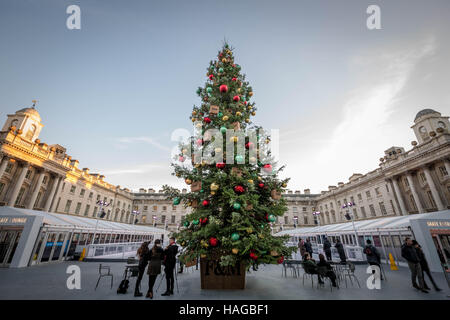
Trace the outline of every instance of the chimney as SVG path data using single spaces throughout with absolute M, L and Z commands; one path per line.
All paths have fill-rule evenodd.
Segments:
M 89 174 L 89 168 L 84 168 L 82 169 L 83 171 L 86 175 Z
M 146 189 L 142 188 L 140 188 L 139 191 L 139 193 L 146 193 Z
M 79 161 L 74 159 L 73 161 L 72 159 L 70 163 L 73 168 L 77 169 L 79 164 Z
M 301 191 L 300 190 L 296 190 L 295 193 L 296 194 L 301 194 Z
M 304 189 L 304 194 L 310 194 L 310 189 Z

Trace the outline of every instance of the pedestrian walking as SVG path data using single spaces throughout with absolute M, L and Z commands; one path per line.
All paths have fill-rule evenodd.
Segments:
M 412 238 L 406 237 L 401 249 L 401 254 L 403 258 L 407 261 L 409 268 L 411 272 L 411 276 L 412 286 L 417 289 L 425 293 L 429 293 L 425 288 L 423 277 L 422 269 L 420 264 L 420 260 L 417 254 L 417 252 L 413 245 Z M 417 284 L 416 279 L 418 279 L 419 284 Z
M 430 272 L 429 266 L 424 253 L 421 247 L 417 241 L 416 240 L 412 240 L 413 246 L 415 247 L 420 263 L 422 271 L 423 282 L 424 284 L 424 289 L 429 290 L 430 290 L 425 280 L 424 273 L 426 273 L 431 281 L 435 290 L 437 291 L 441 291 L 441 290 L 437 285 L 434 280 Z
M 331 248 L 331 244 L 327 237 L 324 240 L 323 249 L 325 253 L 326 257 L 327 260 L 330 261 L 332 260 Z
M 381 258 L 380 254 L 375 246 L 373 246 L 371 241 L 372 240 L 368 239 L 366 241 L 366 245 L 364 249 L 364 253 L 366 254 L 367 261 L 369 265 L 373 265 L 378 266 L 378 267 L 380 271 L 380 279 L 384 281 L 383 276 L 381 272 Z M 376 273 L 374 269 L 372 273 Z
M 340 259 L 341 264 L 345 264 L 346 263 L 346 259 L 345 250 L 343 245 L 340 240 L 341 239 L 337 239 L 335 246 L 336 250 L 337 249 Z

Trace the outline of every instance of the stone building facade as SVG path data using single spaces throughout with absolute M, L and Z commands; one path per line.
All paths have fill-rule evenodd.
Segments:
M 79 162 L 66 153 L 66 148 L 57 144 L 49 145 L 39 140 L 39 133 L 43 127 L 39 113 L 34 107 L 19 110 L 14 114 L 9 114 L 0 134 L 0 205 L 5 205 L 95 218 L 97 216 L 110 221 L 151 225 L 176 230 L 181 224 L 185 215 L 189 213 L 189 209 L 182 206 L 175 206 L 159 191 L 152 189 L 141 189 L 137 192 L 109 184 L 103 175 L 96 173 L 90 173 L 88 168 L 78 169 Z M 346 183 L 340 182 L 336 186 L 332 185 L 319 194 L 311 194 L 309 188 L 303 191 L 288 191 L 282 195 L 288 201 L 288 211 L 274 223 L 274 231 L 302 226 L 312 226 L 316 224 L 329 224 L 347 221 L 346 214 L 348 209 L 341 208 L 346 203 L 351 202 L 355 204 L 348 211 L 354 220 L 428 212 L 450 208 L 450 139 L 448 118 L 431 109 L 424 109 L 417 114 L 412 127 L 417 138 L 412 144 L 412 149 L 407 151 L 401 147 L 392 147 L 386 150 L 378 168 L 365 174 L 354 173 Z M 109 203 L 100 216 L 99 200 Z M 321 212 L 315 217 L 312 212 Z M 132 211 L 138 211 L 139 215 L 134 215 Z

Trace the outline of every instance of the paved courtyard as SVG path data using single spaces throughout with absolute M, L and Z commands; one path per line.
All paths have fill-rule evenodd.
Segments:
M 178 275 L 178 294 L 175 286 L 175 296 L 162 297 L 161 293 L 166 289 L 164 281 L 153 299 L 169 300 L 178 299 L 191 299 L 195 300 L 214 299 L 228 299 L 232 300 L 247 299 L 300 299 L 305 300 L 356 299 L 448 299 L 450 292 L 443 274 L 433 274 L 443 292 L 437 292 L 433 290 L 428 294 L 419 292 L 410 286 L 409 270 L 401 266 L 398 271 L 386 270 L 388 280 L 382 282 L 381 290 L 369 290 L 366 285 L 367 274 L 365 272 L 367 265 L 356 265 L 356 273 L 361 285 L 361 289 L 348 283 L 348 289 L 343 282 L 340 289 L 331 291 L 329 286 L 318 288 L 312 288 L 309 280 L 303 286 L 301 277 L 295 279 L 288 270 L 287 277 L 282 276 L 282 265 L 277 265 L 260 266 L 258 272 L 251 272 L 247 274 L 245 290 L 200 290 L 200 272 L 193 270 Z M 0 269 L 0 299 L 103 299 L 107 300 L 116 299 L 122 300 L 129 299 L 146 299 L 144 298 L 134 298 L 132 288 L 124 295 L 118 295 L 116 291 L 122 277 L 125 262 L 112 262 L 103 264 L 111 266 L 111 271 L 114 276 L 114 281 L 112 290 L 108 278 L 102 278 L 97 290 L 94 290 L 98 275 L 98 262 L 65 262 L 56 264 L 42 265 L 19 269 Z M 65 270 L 71 265 L 78 265 L 81 270 L 81 289 L 69 290 L 66 285 L 68 275 Z M 148 276 L 144 275 L 141 291 L 146 292 Z M 136 277 L 130 280 L 130 287 L 134 287 Z M 155 291 L 162 278 L 158 277 L 154 290 Z

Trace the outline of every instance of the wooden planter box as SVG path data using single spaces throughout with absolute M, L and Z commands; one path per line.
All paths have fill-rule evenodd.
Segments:
M 201 285 L 201 289 L 245 289 L 245 281 L 246 269 L 244 265 L 239 263 L 234 267 L 221 267 L 218 260 L 200 259 Z

